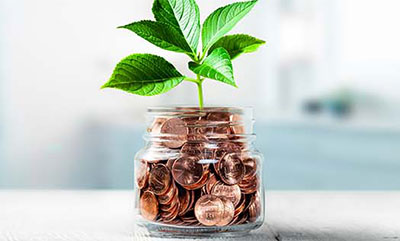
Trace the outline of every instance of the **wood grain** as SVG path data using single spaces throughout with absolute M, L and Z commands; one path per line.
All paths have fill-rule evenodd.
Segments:
M 145 230 L 138 229 L 134 232 L 133 206 L 134 194 L 129 191 L 0 191 L 0 241 L 79 241 L 87 240 L 102 241 L 163 240 L 148 237 Z M 245 237 L 233 239 L 254 241 L 261 240 L 382 240 L 400 240 L 400 192 L 267 192 L 266 204 L 267 208 L 266 224 L 258 230 Z M 229 238 L 211 239 L 214 240 L 232 240 Z

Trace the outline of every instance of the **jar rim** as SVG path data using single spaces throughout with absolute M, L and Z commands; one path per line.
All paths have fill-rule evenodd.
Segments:
M 193 106 L 154 106 L 152 107 L 148 107 L 147 110 L 148 113 L 161 113 L 159 112 L 166 113 L 176 113 L 197 112 L 223 112 L 236 113 L 241 114 L 239 113 L 253 112 L 253 107 L 247 106 L 240 107 L 220 106 L 208 106 L 201 108 Z

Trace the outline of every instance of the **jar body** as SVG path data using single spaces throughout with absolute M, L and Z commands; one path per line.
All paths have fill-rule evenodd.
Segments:
M 254 141 L 252 108 L 206 108 L 202 109 L 186 107 L 182 108 L 153 108 L 148 110 L 147 117 L 148 127 L 145 136 L 146 146 L 136 154 L 135 159 L 136 200 L 135 205 L 136 221 L 138 225 L 147 229 L 150 235 L 157 236 L 197 236 L 213 234 L 226 235 L 235 235 L 248 232 L 261 226 L 264 220 L 264 192 L 261 174 L 262 170 L 263 157 L 253 146 Z

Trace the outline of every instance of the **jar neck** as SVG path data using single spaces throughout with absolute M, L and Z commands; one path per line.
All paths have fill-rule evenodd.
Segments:
M 223 153 L 240 153 L 242 156 L 253 150 L 253 144 L 256 137 L 253 131 L 253 113 L 251 108 L 207 108 L 201 109 L 189 107 L 184 107 L 164 108 L 150 108 L 147 114 L 147 121 L 148 127 L 144 137 L 147 142 L 147 148 L 149 151 L 144 158 L 150 160 L 166 160 L 175 158 L 181 155 L 187 155 L 202 156 L 206 162 L 222 158 Z
M 254 121 L 252 108 L 213 107 L 209 107 L 201 109 L 194 107 L 157 107 L 153 108 L 149 108 L 146 116 L 147 122 L 147 131 L 145 135 L 145 139 L 150 142 L 159 141 L 167 141 L 170 139 L 185 138 L 187 142 L 195 143 L 208 142 L 221 143 L 229 141 L 242 142 L 253 142 L 255 138 L 253 131 L 253 127 Z

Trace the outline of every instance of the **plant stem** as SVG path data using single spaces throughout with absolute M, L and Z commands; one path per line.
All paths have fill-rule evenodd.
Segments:
M 204 105 L 203 100 L 203 95 L 202 82 L 204 82 L 200 79 L 200 75 L 197 75 L 198 84 L 197 82 L 198 90 L 199 106 L 202 111 Z
M 191 82 L 198 84 L 200 82 L 196 79 L 194 79 L 192 78 L 186 77 L 185 80 Z

